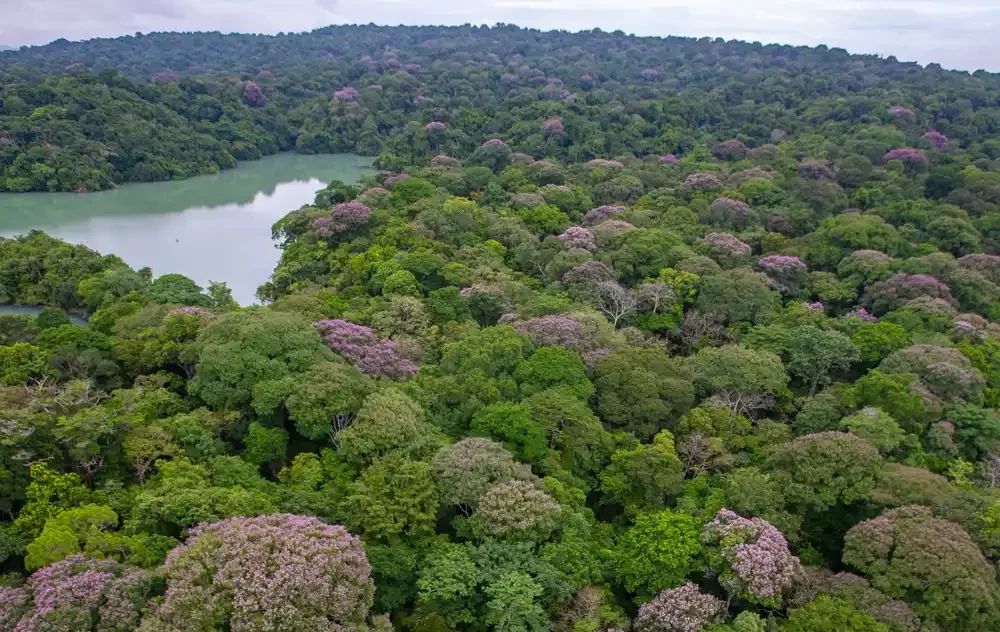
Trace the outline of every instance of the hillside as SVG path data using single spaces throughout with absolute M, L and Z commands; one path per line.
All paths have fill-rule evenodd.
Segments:
M 5 303 L 54 306 L 34 316 L 0 314 L 0 619 L 0 630 L 75 632 L 488 632 L 1000 632 L 1000 173 L 998 80 L 825 50 L 591 33 L 542 33 L 522 29 L 333 27 L 312 34 L 276 37 L 169 34 L 78 43 L 3 55 L 3 148 L 8 189 L 97 188 L 125 180 L 184 176 L 282 149 L 374 153 L 381 169 L 355 183 L 333 182 L 272 227 L 282 258 L 258 294 L 264 305 L 241 309 L 220 282 L 203 289 L 181 275 L 130 269 L 121 260 L 39 234 L 0 240 L 0 298 Z M 71 323 L 63 309 L 88 316 L 87 326 Z

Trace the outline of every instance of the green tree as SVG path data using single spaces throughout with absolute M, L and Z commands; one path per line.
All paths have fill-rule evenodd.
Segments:
M 654 595 L 664 589 L 673 587 L 682 583 L 688 574 L 694 570 L 697 556 L 701 550 L 699 535 L 699 523 L 693 517 L 668 510 L 659 512 L 640 514 L 633 524 L 619 540 L 614 552 L 616 573 L 628 590 L 644 595 Z
M 860 358 L 859 352 L 848 337 L 839 332 L 826 330 L 811 326 L 801 326 L 794 330 L 789 345 L 789 361 L 788 369 L 790 373 L 799 377 L 809 385 L 809 396 L 814 395 L 819 385 L 829 382 L 831 371 L 845 371 Z

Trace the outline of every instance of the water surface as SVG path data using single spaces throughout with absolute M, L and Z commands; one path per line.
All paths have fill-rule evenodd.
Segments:
M 271 239 L 271 225 L 290 211 L 313 201 L 315 192 L 334 179 L 352 183 L 370 169 L 371 159 L 353 155 L 315 155 L 280 154 L 257 161 L 241 163 L 236 169 L 182 181 L 125 185 L 115 190 L 87 194 L 51 193 L 0 194 L 0 236 L 11 236 L 37 229 L 71 242 L 84 244 L 102 253 L 117 254 L 134 268 L 151 267 L 155 275 L 180 272 L 206 287 L 209 281 L 225 281 L 240 304 L 252 304 L 257 287 L 268 279 L 280 256 Z

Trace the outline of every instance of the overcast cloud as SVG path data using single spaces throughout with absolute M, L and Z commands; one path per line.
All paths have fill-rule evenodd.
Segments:
M 333 23 L 423 24 L 489 24 L 503 22 L 544 29 L 582 30 L 597 27 L 645 35 L 707 36 L 792 44 L 840 46 L 853 53 L 891 54 L 904 61 L 937 62 L 948 68 L 1000 70 L 1000 46 L 996 42 L 1000 19 L 1000 0 L 723 0 L 0 0 L 0 45 L 42 44 L 62 36 L 71 40 L 155 31 L 209 30 L 270 33 L 308 30 Z

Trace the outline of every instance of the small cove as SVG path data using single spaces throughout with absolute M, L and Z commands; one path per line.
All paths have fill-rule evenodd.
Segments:
M 258 161 L 241 163 L 236 169 L 182 181 L 124 185 L 116 190 L 86 194 L 52 193 L 0 194 L 0 236 L 14 236 L 38 229 L 70 242 L 84 244 L 104 254 L 116 254 L 134 268 L 150 267 L 156 276 L 173 272 L 186 275 L 205 287 L 209 281 L 226 281 L 240 305 L 252 304 L 257 287 L 268 279 L 280 256 L 271 239 L 271 225 L 286 214 L 313 200 L 315 192 L 334 179 L 351 183 L 370 170 L 371 159 L 350 154 L 318 155 L 279 154 Z

